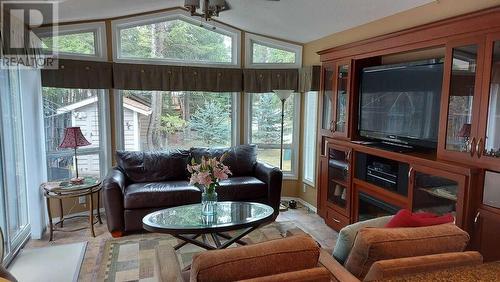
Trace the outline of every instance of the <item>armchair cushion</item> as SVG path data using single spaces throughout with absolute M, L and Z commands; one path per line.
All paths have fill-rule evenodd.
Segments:
M 456 252 L 452 253 L 448 253 L 414 257 L 378 261 L 373 264 L 365 278 L 364 281 L 372 281 L 385 279 L 391 277 L 409 275 L 419 273 L 456 267 L 476 265 L 482 264 L 483 259 L 480 253 L 476 252 Z
M 364 228 L 359 231 L 356 237 L 354 245 L 348 258 L 345 264 L 345 268 L 354 275 L 360 279 L 365 276 L 373 263 L 381 260 L 420 256 L 452 252 L 460 252 L 464 250 L 468 243 L 470 235 L 453 224 L 444 224 L 427 227 L 405 228 Z
M 385 216 L 355 223 L 347 226 L 341 229 L 337 238 L 335 246 L 333 252 L 333 256 L 339 263 L 344 264 L 347 259 L 350 252 L 354 244 L 355 238 L 358 232 L 361 228 L 368 227 L 383 227 L 391 220 L 392 216 Z
M 145 182 L 155 182 L 177 180 L 187 180 L 188 177 L 187 166 L 189 158 L 189 151 L 183 150 L 170 150 L 166 151 L 152 151 L 148 152 L 124 151 L 116 151 L 118 166 L 132 182 L 138 183 Z
M 190 280 L 202 282 L 209 281 L 235 281 L 273 275 L 282 273 L 302 270 L 317 267 L 320 249 L 316 242 L 309 236 L 303 235 L 301 236 L 294 236 L 289 238 L 273 240 L 253 245 L 221 250 L 217 250 L 205 252 L 195 255 L 191 267 Z

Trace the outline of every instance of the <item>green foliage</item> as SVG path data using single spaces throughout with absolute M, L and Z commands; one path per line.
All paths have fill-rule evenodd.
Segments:
M 161 131 L 167 134 L 173 134 L 177 132 L 181 131 L 186 127 L 186 123 L 183 119 L 178 116 L 167 114 L 161 116 Z
M 261 144 L 280 144 L 281 120 L 281 101 L 273 94 L 254 94 L 253 114 L 257 125 L 257 130 L 253 134 L 253 142 Z
M 175 60 L 199 62 L 217 62 L 230 63 L 232 54 L 231 49 L 231 39 L 230 37 L 181 20 L 170 21 L 133 27 L 121 30 L 121 44 L 123 57 L 141 58 L 162 58 Z
M 208 145 L 216 145 L 225 144 L 230 138 L 230 112 L 226 111 L 223 105 L 213 101 L 207 101 L 203 106 L 199 107 L 191 117 L 190 122 L 190 127 L 203 142 Z
M 253 46 L 253 62 L 256 63 L 295 63 L 295 53 L 284 50 L 279 49 L 261 45 L 254 43 Z
M 95 40 L 93 32 L 86 32 L 84 33 L 70 34 L 57 36 L 57 46 L 53 46 L 53 40 L 50 38 L 42 38 L 42 42 L 47 48 L 55 51 L 67 53 L 84 54 L 92 55 L 95 54 Z

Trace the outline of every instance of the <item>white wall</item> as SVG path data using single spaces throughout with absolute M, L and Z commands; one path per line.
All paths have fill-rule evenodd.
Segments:
M 47 180 L 46 157 L 44 143 L 45 138 L 44 133 L 43 107 L 40 70 L 21 70 L 21 86 L 23 117 L 23 126 L 24 128 L 26 167 L 28 198 L 28 214 L 31 226 L 31 237 L 34 239 L 40 239 L 46 226 L 45 222 L 46 214 L 45 202 L 39 187 L 42 182 Z

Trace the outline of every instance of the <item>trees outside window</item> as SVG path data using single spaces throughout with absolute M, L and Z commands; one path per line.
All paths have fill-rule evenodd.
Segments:
M 252 52 L 253 52 L 252 57 L 253 63 L 262 64 L 295 64 L 295 52 L 285 50 L 271 47 L 263 45 L 257 43 L 253 43 Z
M 81 33 L 54 36 L 55 40 L 49 37 L 45 37 L 41 39 L 44 47 L 59 53 L 83 54 L 88 55 L 96 55 L 95 44 L 95 32 L 83 32 Z M 56 46 L 53 45 L 54 42 L 58 42 Z
M 250 96 L 250 108 L 249 112 L 250 117 L 249 132 L 249 143 L 258 144 L 258 159 L 274 166 L 279 166 L 280 160 L 281 109 L 281 102 L 277 95 L 273 93 L 252 93 Z M 296 154 L 293 144 L 295 135 L 295 118 L 297 106 L 297 102 L 298 94 L 294 94 L 289 97 L 285 103 L 284 136 L 283 172 L 292 172 L 292 167 Z
M 129 150 L 153 150 L 169 148 L 182 148 L 187 149 L 191 147 L 226 147 L 232 145 L 233 127 L 232 115 L 233 111 L 233 93 L 194 92 L 182 91 L 122 91 L 123 105 L 123 125 L 124 149 Z
M 123 59 L 157 59 L 177 62 L 231 64 L 233 63 L 233 38 L 217 29 L 196 25 L 179 18 L 172 19 L 146 24 L 140 24 L 133 26 L 117 27 L 119 45 L 118 50 L 118 58 Z

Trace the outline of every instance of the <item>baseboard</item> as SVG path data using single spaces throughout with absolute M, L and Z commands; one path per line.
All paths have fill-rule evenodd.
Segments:
M 64 215 L 65 217 L 82 216 L 88 216 L 89 212 L 87 211 L 83 211 L 81 212 L 69 214 Z M 52 220 L 54 223 L 59 221 L 60 219 L 60 217 L 53 217 Z M 101 214 L 104 213 L 105 209 L 104 208 L 100 208 L 99 211 Z M 95 214 L 95 211 L 94 212 Z
M 294 200 L 300 203 L 315 213 L 317 213 L 317 208 L 312 205 L 304 200 L 300 198 L 296 197 L 281 197 L 281 200 L 287 201 L 292 200 Z

